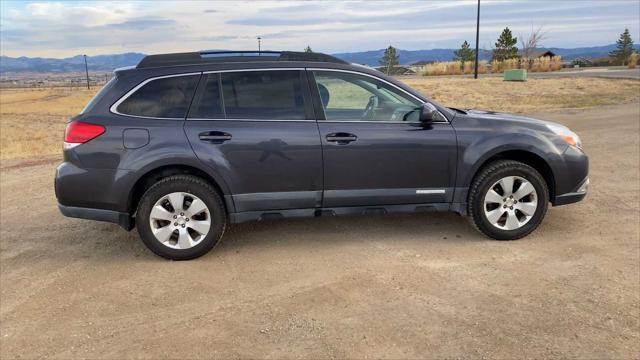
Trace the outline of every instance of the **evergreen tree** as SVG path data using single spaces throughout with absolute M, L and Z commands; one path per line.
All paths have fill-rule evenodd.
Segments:
M 475 57 L 475 50 L 471 49 L 469 43 L 465 40 L 460 49 L 454 52 L 455 56 L 453 60 L 457 61 L 461 61 L 462 63 L 470 61 L 474 61 Z
M 609 56 L 614 59 L 617 64 L 626 65 L 634 49 L 633 46 L 633 41 L 631 37 L 628 29 L 625 29 L 616 43 L 618 48 L 609 53 Z
M 379 62 L 385 69 L 387 75 L 393 74 L 395 65 L 396 67 L 399 63 L 399 56 L 397 55 L 397 51 L 394 47 L 390 46 L 385 50 L 383 57 Z
M 309 45 L 308 44 L 304 50 L 305 53 L 311 53 L 313 52 Z
M 503 61 L 507 59 L 518 58 L 517 39 L 518 37 L 514 38 L 510 29 L 507 26 L 503 31 L 495 44 L 495 48 L 493 51 L 492 61 L 493 60 Z

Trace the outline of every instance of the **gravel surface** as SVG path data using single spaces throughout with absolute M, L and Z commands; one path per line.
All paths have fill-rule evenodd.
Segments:
M 57 210 L 53 187 L 55 161 L 40 158 L 2 164 L 0 172 L 0 358 L 323 358 L 395 358 L 474 357 L 637 358 L 640 354 L 640 103 L 549 113 L 540 117 L 565 123 L 581 134 L 591 161 L 591 189 L 584 203 L 550 209 L 542 226 L 526 239 L 510 242 L 490 241 L 474 231 L 465 219 L 453 214 L 422 214 L 401 216 L 271 221 L 233 226 L 213 253 L 191 262 L 170 262 L 155 256 L 142 245 L 135 232 L 128 233 L 111 224 L 64 218 Z

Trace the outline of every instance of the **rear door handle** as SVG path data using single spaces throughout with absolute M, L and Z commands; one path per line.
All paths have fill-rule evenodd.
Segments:
M 341 133 L 333 133 L 326 135 L 326 140 L 330 142 L 336 142 L 339 144 L 347 144 L 349 143 L 357 140 L 357 136 L 353 134 L 340 132 Z
M 218 131 L 211 131 L 207 132 L 203 132 L 199 134 L 199 139 L 202 141 L 208 142 L 216 144 L 222 143 L 231 139 L 232 135 L 224 132 Z

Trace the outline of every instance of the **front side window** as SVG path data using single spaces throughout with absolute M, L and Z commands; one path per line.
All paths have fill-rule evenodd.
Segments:
M 221 81 L 224 107 L 227 119 L 259 119 L 282 120 L 302 120 L 306 119 L 303 93 L 302 88 L 302 72 L 295 70 L 280 70 L 276 71 L 249 71 L 221 73 Z
M 194 93 L 200 74 L 196 75 L 191 75 L 168 77 L 151 80 L 125 99 L 116 109 L 118 113 L 135 116 L 161 118 L 185 118 L 188 109 Z
M 326 120 L 339 121 L 372 121 L 417 122 L 419 118 L 419 109 L 422 103 L 403 92 L 379 80 L 367 76 L 350 73 L 329 71 L 314 71 L 314 76 L 324 111 Z

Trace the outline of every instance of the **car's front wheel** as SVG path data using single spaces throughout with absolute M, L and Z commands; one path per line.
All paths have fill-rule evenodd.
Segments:
M 549 197 L 547 185 L 543 177 L 532 167 L 520 162 L 508 160 L 499 160 L 484 167 L 475 178 L 469 191 L 468 213 L 473 224 L 481 233 L 498 240 L 514 240 L 524 237 L 536 229 L 544 218 L 548 205 Z
M 136 220 L 138 231 L 145 245 L 157 255 L 174 260 L 188 260 L 204 255 L 219 241 L 226 227 L 226 215 L 221 197 L 211 185 L 202 179 L 194 176 L 186 175 L 175 175 L 163 179 L 150 187 L 141 198 L 136 215 Z

